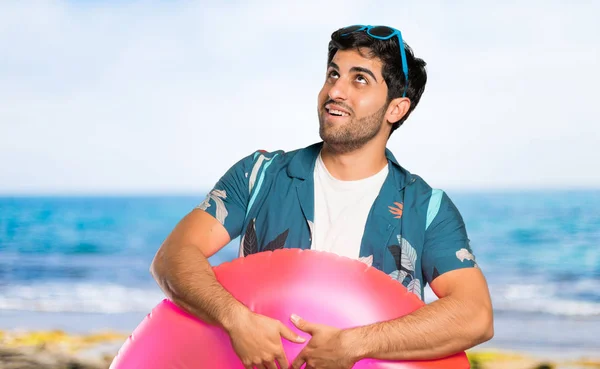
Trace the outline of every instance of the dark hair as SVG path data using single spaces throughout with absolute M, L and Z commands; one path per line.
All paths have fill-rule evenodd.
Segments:
M 387 102 L 388 102 L 403 95 L 406 83 L 406 79 L 403 71 L 397 36 L 387 40 L 376 39 L 371 37 L 364 32 L 353 32 L 342 37 L 339 29 L 332 33 L 328 49 L 328 58 L 327 63 L 330 63 L 338 50 L 356 49 L 357 51 L 361 52 L 360 48 L 365 48 L 369 50 L 367 57 L 378 57 L 382 62 L 382 75 L 388 87 L 388 91 Z M 415 57 L 411 48 L 404 41 L 405 54 L 406 54 L 408 70 L 408 86 L 406 92 L 406 97 L 410 99 L 411 105 L 408 111 L 399 121 L 394 123 L 390 134 L 403 124 L 410 114 L 416 107 L 424 91 L 427 78 L 425 61 Z

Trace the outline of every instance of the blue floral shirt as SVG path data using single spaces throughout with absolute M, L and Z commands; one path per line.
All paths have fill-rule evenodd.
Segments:
M 368 215 L 360 248 L 359 259 L 387 274 L 423 300 L 424 287 L 440 275 L 455 269 L 477 267 L 469 242 L 464 222 L 458 210 L 446 193 L 438 189 L 433 189 L 420 177 L 410 173 L 400 166 L 390 151 L 386 150 L 389 168 L 389 173 Z M 290 152 L 278 151 L 271 152 L 257 151 L 235 163 L 220 179 L 198 207 L 215 217 L 225 228 L 232 239 L 240 236 L 240 257 L 259 252 L 287 248 L 311 249 L 314 215 L 314 193 L 313 170 L 323 143 L 318 143 L 308 147 Z

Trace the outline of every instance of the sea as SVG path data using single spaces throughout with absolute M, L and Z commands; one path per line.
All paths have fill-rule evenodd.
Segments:
M 204 194 L 187 196 L 0 196 L 0 330 L 60 329 L 75 332 L 106 330 L 132 331 L 164 296 L 149 273 L 149 266 L 158 248 L 180 219 L 204 199 Z M 600 190 L 555 191 L 513 190 L 504 192 L 446 191 L 458 207 L 465 221 L 475 256 L 489 283 L 495 313 L 495 337 L 482 346 L 547 353 L 600 353 Z M 238 238 L 209 259 L 214 266 L 237 257 Z M 426 299 L 429 303 L 437 298 L 427 289 Z

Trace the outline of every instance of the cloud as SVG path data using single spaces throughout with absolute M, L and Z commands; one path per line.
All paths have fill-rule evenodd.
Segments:
M 458 188 L 600 186 L 600 171 L 593 170 L 600 142 L 596 120 L 595 88 L 600 76 L 595 66 L 600 56 L 596 18 L 600 6 L 588 3 L 543 2 L 483 4 L 477 1 L 424 3 L 354 2 L 308 2 L 290 5 L 282 2 L 242 2 L 225 5 L 205 2 L 42 2 L 25 1 L 0 3 L 0 167 L 0 192 L 204 192 L 240 157 L 258 148 L 291 150 L 317 141 L 316 95 L 322 83 L 328 37 L 339 26 L 356 23 L 389 24 L 401 28 L 408 43 L 428 62 L 429 80 L 422 102 L 404 127 L 392 136 L 390 147 L 405 167 L 421 175 L 434 186 Z

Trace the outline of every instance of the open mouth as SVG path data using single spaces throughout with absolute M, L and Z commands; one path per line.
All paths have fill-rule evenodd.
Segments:
M 338 109 L 325 107 L 325 109 L 328 113 L 329 114 L 336 117 L 346 117 L 350 115 L 350 114 L 344 111 Z

